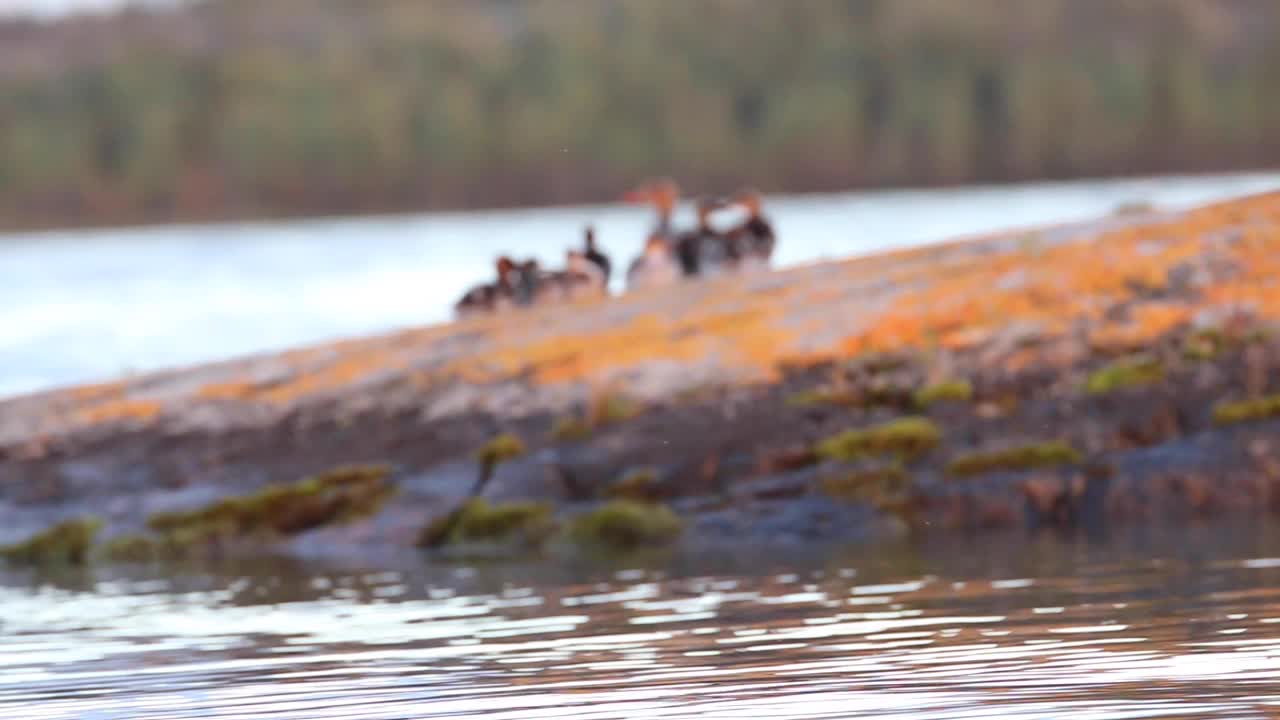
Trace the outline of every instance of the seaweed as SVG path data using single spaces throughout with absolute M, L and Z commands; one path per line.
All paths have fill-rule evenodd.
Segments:
M 587 439 L 592 433 L 592 427 L 584 420 L 575 416 L 568 416 L 558 419 L 551 433 L 552 439 L 562 442 L 577 442 Z
M 180 555 L 182 548 L 168 542 L 143 534 L 127 534 L 117 536 L 103 544 L 99 551 L 101 557 L 114 562 L 150 562 L 166 556 Z
M 395 489 L 387 480 L 391 469 L 383 464 L 341 467 L 288 485 L 272 485 L 248 495 L 223 499 L 199 509 L 184 511 L 155 513 L 147 519 L 147 527 L 164 536 L 169 543 L 180 547 L 202 542 L 214 542 L 249 536 L 288 536 L 326 525 L 335 524 L 374 514 Z
M 1213 419 L 1216 424 L 1223 425 L 1254 421 L 1280 416 L 1280 393 L 1250 400 L 1231 402 L 1220 402 L 1213 408 Z
M 75 518 L 58 523 L 22 542 L 0 547 L 0 557 L 13 564 L 38 566 L 59 565 L 83 565 L 87 560 L 94 539 L 103 522 L 95 518 Z
M 1095 371 L 1088 378 L 1085 385 L 1086 392 L 1092 395 L 1108 394 L 1117 390 L 1159 382 L 1165 375 L 1165 369 L 1161 362 L 1153 358 L 1139 356 L 1123 359 Z
M 926 418 L 908 417 L 861 429 L 848 430 L 820 441 L 815 448 L 817 455 L 825 459 L 841 461 L 851 461 L 873 455 L 896 455 L 904 459 L 914 459 L 928 453 L 940 443 L 942 434 L 936 424 Z
M 886 466 L 854 469 L 840 474 L 825 476 L 819 480 L 819 488 L 828 495 L 837 498 L 864 502 L 878 503 L 897 498 L 910 488 L 910 476 L 897 464 Z
M 453 511 L 431 522 L 420 532 L 417 543 L 421 547 L 435 547 L 469 541 L 516 541 L 521 545 L 532 547 L 540 544 L 553 534 L 556 528 L 552 507 L 545 503 L 523 502 L 492 505 L 482 498 L 472 498 Z
M 916 406 L 922 409 L 926 409 L 936 403 L 943 402 L 969 402 L 973 396 L 972 384 L 967 380 L 948 380 L 924 387 L 916 391 L 913 398 Z
M 665 505 L 643 503 L 627 500 L 615 500 L 577 517 L 571 523 L 569 535 L 580 546 L 625 551 L 644 547 L 665 545 L 677 538 L 683 529 L 683 523 L 677 515 Z
M 520 456 L 526 452 L 525 443 L 517 436 L 510 433 L 502 433 L 492 438 L 476 452 L 475 456 L 479 466 L 477 480 L 467 496 L 472 497 L 479 496 L 492 478 L 497 467 L 502 463 Z
M 640 468 L 628 472 L 617 481 L 605 490 L 604 495 L 609 498 L 639 501 L 651 501 L 657 499 L 661 494 L 657 472 L 652 468 Z
M 949 475 L 964 477 L 995 471 L 1010 470 L 1024 470 L 1043 467 L 1078 464 L 1084 460 L 1083 455 L 1068 443 L 1053 441 L 999 450 L 975 452 L 954 458 L 947 465 L 946 470 Z
M 552 439 L 561 442 L 577 442 L 587 439 L 596 430 L 631 419 L 639 415 L 642 409 L 640 405 L 626 396 L 615 393 L 600 393 L 592 395 L 583 415 L 571 414 L 558 419 L 551 432 Z
M 526 450 L 523 441 L 516 435 L 509 433 L 502 433 L 492 438 L 476 452 L 475 456 L 478 462 L 495 466 L 506 461 L 523 455 Z

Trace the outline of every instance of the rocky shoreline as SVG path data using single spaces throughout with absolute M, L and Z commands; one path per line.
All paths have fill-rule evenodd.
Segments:
M 262 548 L 309 554 L 419 545 L 435 526 L 429 558 L 473 551 L 508 553 L 543 547 L 631 549 L 650 545 L 797 544 L 1006 529 L 1103 532 L 1122 523 L 1196 523 L 1214 515 L 1266 516 L 1280 505 L 1280 194 L 1267 194 L 1176 213 L 1137 213 L 1063 227 L 1022 231 L 742 278 L 688 284 L 675 289 L 413 330 L 0 401 L 0 542 L 18 542 L 67 520 L 92 517 L 100 526 L 87 557 L 146 559 L 165 554 Z M 493 470 L 479 503 L 464 504 L 486 457 Z M 67 557 L 26 547 L 9 553 L 17 561 Z

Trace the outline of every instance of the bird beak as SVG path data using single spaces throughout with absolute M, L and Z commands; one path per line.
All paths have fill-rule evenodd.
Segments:
M 646 190 L 630 190 L 624 193 L 621 198 L 624 203 L 633 204 L 643 204 L 651 201 L 650 195 Z

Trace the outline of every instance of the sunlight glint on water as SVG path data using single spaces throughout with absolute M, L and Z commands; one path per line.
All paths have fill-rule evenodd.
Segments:
M 1065 576 L 882 576 L 860 582 L 861 572 L 806 571 L 779 575 L 676 578 L 631 572 L 607 582 L 447 588 L 414 572 L 342 575 L 209 577 L 209 587 L 193 592 L 177 582 L 105 579 L 81 589 L 31 586 L 12 576 L 0 590 L 0 716 L 29 718 L 199 718 L 240 717 L 341 718 L 447 717 L 520 718 L 646 718 L 1259 717 L 1280 704 L 1280 595 L 1274 562 L 1255 557 L 1198 562 L 1090 560 Z

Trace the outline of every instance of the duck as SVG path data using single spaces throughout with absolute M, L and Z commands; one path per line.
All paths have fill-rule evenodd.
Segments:
M 746 270 L 769 267 L 776 244 L 776 235 L 771 222 L 762 213 L 762 197 L 758 191 L 748 188 L 740 191 L 732 197 L 730 204 L 741 207 L 746 211 L 747 217 L 742 223 L 727 233 L 728 243 L 733 246 L 733 254 L 737 257 L 740 268 Z
M 694 229 L 680 233 L 676 238 L 676 252 L 685 278 L 713 276 L 731 269 L 736 263 L 734 246 L 727 242 L 726 236 L 713 228 L 710 222 L 711 215 L 717 210 L 727 206 L 723 199 L 703 196 L 696 202 L 697 225 Z
M 570 301 L 607 296 L 607 283 L 606 276 L 599 266 L 588 258 L 585 252 L 569 249 L 566 253 L 565 269 L 538 273 L 537 284 L 533 299 L 533 304 Z
M 482 284 L 469 289 L 454 305 L 455 316 L 460 320 L 477 315 L 491 313 L 515 304 L 517 281 L 520 265 L 506 255 L 498 257 L 495 264 L 497 278 L 495 282 Z
M 644 184 L 624 194 L 623 198 L 626 202 L 647 204 L 653 207 L 656 214 L 655 223 L 650 232 L 650 237 L 661 237 L 674 244 L 675 238 L 672 223 L 672 216 L 679 201 L 681 192 L 678 184 L 671 178 L 662 178 Z
M 527 259 L 521 262 L 514 263 L 514 268 L 510 273 L 512 288 L 512 299 L 517 306 L 528 306 L 533 304 L 537 301 L 545 273 L 536 259 Z
M 626 279 L 628 291 L 670 285 L 680 281 L 683 275 L 680 264 L 675 256 L 672 243 L 666 237 L 655 233 L 648 237 L 643 254 L 632 262 L 627 271 Z
M 611 262 L 608 256 L 598 249 L 595 240 L 595 231 L 593 226 L 588 225 L 584 231 L 584 248 L 582 255 L 598 268 L 603 277 L 605 287 L 607 287 L 611 274 Z

